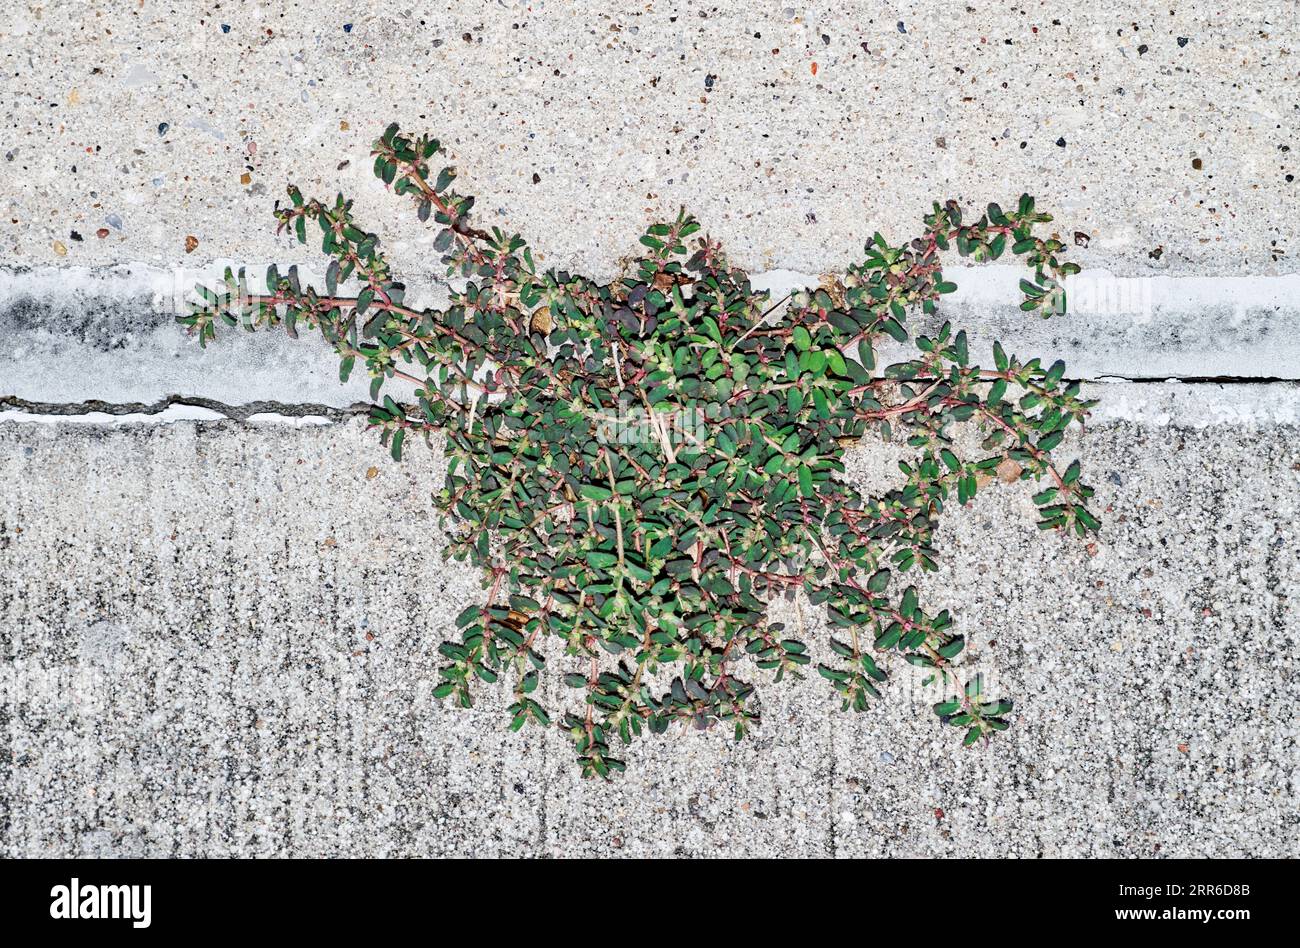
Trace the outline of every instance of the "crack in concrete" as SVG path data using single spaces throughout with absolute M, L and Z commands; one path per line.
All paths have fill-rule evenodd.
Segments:
M 248 422 L 251 417 L 264 414 L 278 415 L 289 418 L 316 416 L 335 421 L 342 421 L 368 414 L 372 406 L 365 403 L 355 403 L 345 409 L 312 403 L 288 403 L 264 400 L 234 405 L 207 398 L 173 395 L 152 403 L 111 403 L 93 399 L 81 402 L 37 402 L 13 396 L 0 396 L 0 409 L 7 408 L 34 415 L 59 416 L 74 416 L 98 413 L 116 416 L 137 415 L 156 415 L 176 407 L 199 408 L 214 412 L 234 421 Z
M 261 400 L 238 404 L 225 403 L 215 399 L 194 396 L 172 395 L 151 403 L 114 403 L 93 399 L 77 402 L 39 402 L 10 395 L 0 397 L 0 409 L 9 409 L 36 416 L 75 416 L 99 413 L 114 416 L 141 415 L 158 415 L 169 409 L 180 407 L 204 409 L 223 416 L 227 419 L 245 423 L 257 415 L 278 415 L 286 418 L 321 417 L 336 422 L 367 415 L 372 407 L 370 403 L 358 402 L 343 408 L 314 403 L 297 403 L 269 400 Z M 1205 376 L 1168 377 L 1164 376 L 1105 376 L 1079 380 L 1090 384 L 1161 384 L 1253 386 L 1276 385 L 1300 387 L 1300 378 L 1275 377 Z
M 1165 376 L 1161 375 L 1149 376 L 1114 376 L 1108 375 L 1090 379 L 1082 379 L 1086 383 L 1102 384 L 1115 383 L 1152 384 L 1172 383 L 1194 385 L 1295 385 L 1300 383 L 1300 377 L 1262 376 Z

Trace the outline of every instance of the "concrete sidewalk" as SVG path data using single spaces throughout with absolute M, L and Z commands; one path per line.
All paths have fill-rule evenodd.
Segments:
M 528 854 L 1292 856 L 1300 845 L 1296 588 L 1300 588 L 1300 275 L 1296 263 L 1296 2 L 1255 0 L 1208 12 L 1139 0 L 1124 5 L 852 4 L 494 2 L 396 6 L 322 1 L 305 6 L 57 0 L 0 20 L 5 99 L 0 228 L 0 856 Z M 475 573 L 440 559 L 446 540 L 428 498 L 444 476 L 440 448 L 411 450 L 399 467 L 361 427 L 365 384 L 338 385 L 335 361 L 319 342 L 230 333 L 203 354 L 177 331 L 174 294 L 223 263 L 320 269 L 320 255 L 273 233 L 272 204 L 291 180 L 315 196 L 346 192 L 422 306 L 446 291 L 428 230 L 372 177 L 367 148 L 389 120 L 443 137 L 480 225 L 524 234 L 542 265 L 613 278 L 646 225 L 688 207 L 740 265 L 774 288 L 810 282 L 857 259 L 874 229 L 901 243 L 933 201 L 954 197 L 972 209 L 1032 192 L 1086 273 L 1066 319 L 1024 320 L 1010 268 L 961 274 L 944 310 L 982 357 L 995 337 L 1022 355 L 1060 356 L 1101 402 L 1089 427 L 1058 450 L 1080 453 L 1106 525 L 1091 545 L 1039 533 L 1024 487 L 983 493 L 971 509 L 947 512 L 928 601 L 953 609 L 974 663 L 1017 700 L 1013 728 L 988 747 L 962 751 L 929 711 L 934 697 L 901 669 L 875 710 L 843 716 L 821 679 L 762 686 L 764 726 L 741 745 L 711 731 L 637 743 L 621 781 L 584 783 L 559 732 L 509 734 L 499 695 L 464 713 L 433 701 L 439 646 L 460 609 L 482 595 Z M 894 453 L 864 444 L 849 474 L 871 491 L 890 483 Z M 781 613 L 823 648 L 818 609 Z
M 548 0 L 369 5 L 325 0 L 304 6 L 60 1 L 0 23 L 8 129 L 1 165 L 7 182 L 0 247 L 21 264 L 200 263 L 219 258 L 292 263 L 299 251 L 274 233 L 271 204 L 290 180 L 324 198 L 342 189 L 391 248 L 397 269 L 417 285 L 435 267 L 426 233 L 373 178 L 367 150 L 389 120 L 446 142 L 482 224 L 524 234 L 546 264 L 608 278 L 648 223 L 671 216 L 684 204 L 750 271 L 784 267 L 816 273 L 844 267 L 877 228 L 898 243 L 915 234 L 932 201 L 956 198 L 976 208 L 1030 191 L 1054 214 L 1086 267 L 1210 274 L 1296 272 L 1297 149 L 1294 44 L 1300 8 L 1289 0 L 1253 0 L 1209 9 L 1145 0 L 1114 4 L 896 3 L 609 2 Z
M 530 730 L 510 735 L 500 699 L 463 713 L 432 700 L 438 646 L 459 610 L 482 594 L 472 570 L 440 562 L 443 535 L 426 499 L 443 468 L 439 451 L 415 450 L 397 467 L 358 422 L 303 428 L 186 423 L 118 427 L 0 424 L 0 650 L 0 692 L 8 751 L 0 760 L 3 855 L 428 855 L 443 854 L 940 855 L 1293 855 L 1297 848 L 1296 589 L 1300 587 L 1300 456 L 1297 426 L 1187 428 L 1173 424 L 1100 423 L 1080 444 L 1107 526 L 1092 547 L 1035 531 L 1026 489 L 1002 488 L 945 517 L 942 569 L 926 581 L 932 603 L 952 607 L 972 642 L 968 659 L 1018 699 L 1013 728 L 985 749 L 964 752 L 940 729 L 911 675 L 898 670 L 882 704 L 864 715 L 841 714 L 821 679 L 761 687 L 765 724 L 738 746 L 724 732 L 678 733 L 632 746 L 627 776 L 610 784 L 581 781 L 563 734 Z M 887 462 L 864 448 L 852 472 L 869 488 L 885 483 Z M 802 604 L 810 640 L 824 646 L 819 611 Z M 1129 386 L 1122 399 L 1148 398 L 1155 386 Z

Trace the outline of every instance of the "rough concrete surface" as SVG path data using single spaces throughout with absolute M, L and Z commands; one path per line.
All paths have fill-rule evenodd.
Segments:
M 1107 525 L 1092 547 L 1034 530 L 1028 490 L 1008 487 L 946 518 L 942 569 L 925 584 L 974 640 L 968 659 L 1019 700 L 1013 728 L 985 749 L 962 753 L 929 713 L 929 696 L 901 669 L 880 706 L 864 715 L 842 715 L 821 679 L 764 687 L 762 730 L 737 746 L 720 730 L 634 744 L 626 777 L 609 784 L 580 780 L 563 734 L 530 730 L 511 735 L 498 700 L 466 713 L 433 701 L 437 647 L 458 611 L 482 594 L 472 570 L 439 561 L 444 536 L 426 500 L 443 467 L 440 451 L 413 451 L 399 468 L 357 423 L 304 429 L 251 429 L 232 422 L 103 428 L 0 425 L 0 535 L 2 686 L 9 751 L 0 763 L 5 855 L 712 854 L 789 855 L 1291 855 L 1298 845 L 1295 590 L 1300 587 L 1298 429 L 1194 429 L 1115 422 L 1092 428 L 1080 443 Z M 887 466 L 865 447 L 852 474 L 869 487 L 885 483 Z M 806 602 L 799 608 L 815 642 L 823 622 Z M 1242 452 L 1253 457 L 1249 487 L 1236 482 Z
M 156 262 L 292 258 L 291 244 L 274 239 L 270 205 L 290 180 L 327 197 L 342 187 L 393 249 L 394 263 L 414 279 L 432 268 L 429 237 L 371 175 L 368 146 L 390 119 L 441 136 L 479 205 L 480 221 L 529 236 L 547 263 L 608 275 L 648 223 L 686 206 L 751 270 L 785 267 L 817 273 L 849 263 L 877 227 L 897 241 L 913 235 L 932 200 L 1010 201 L 1026 189 L 1057 213 L 1067 241 L 1078 231 L 1091 241 L 1077 256 L 1085 266 L 1209 274 L 1295 272 L 1296 146 L 1295 39 L 1300 7 L 1289 0 L 1216 5 L 1139 0 L 1125 4 L 950 2 L 853 3 L 651 2 L 261 3 L 57 1 L 19 5 L 0 21 L 5 190 L 0 245 L 17 264 Z
M 402 3 L 0 2 L 0 714 L 0 856 L 440 855 L 1291 856 L 1300 850 L 1300 683 L 1296 660 L 1300 574 L 1300 272 L 1296 267 L 1297 3 L 1183 4 L 836 3 Z M 1088 544 L 1038 532 L 1024 486 L 991 491 L 943 518 L 940 571 L 924 579 L 926 603 L 951 608 L 991 686 L 1018 699 L 1011 730 L 968 752 L 937 724 L 918 676 L 898 668 L 881 703 L 863 715 L 842 714 L 821 679 L 761 686 L 764 725 L 747 741 L 695 730 L 633 745 L 621 780 L 582 782 L 562 733 L 507 730 L 502 698 L 489 689 L 471 712 L 434 701 L 438 648 L 460 610 L 483 595 L 475 572 L 441 558 L 447 539 L 428 499 L 445 471 L 439 442 L 395 465 L 355 415 L 365 384 L 341 385 L 323 344 L 230 333 L 203 354 L 173 324 L 180 295 L 222 263 L 320 266 L 318 255 L 274 235 L 270 208 L 290 180 L 321 196 L 347 191 L 422 305 L 446 292 L 430 236 L 372 177 L 367 146 L 390 118 L 443 137 L 482 223 L 524 233 L 544 264 L 612 277 L 645 225 L 687 205 L 758 282 L 778 292 L 849 264 L 874 229 L 902 241 L 936 197 L 980 205 L 1034 192 L 1084 269 L 1064 320 L 1023 320 L 1009 267 L 962 273 L 942 315 L 969 330 L 974 353 L 999 338 L 1017 354 L 1062 357 L 1100 403 L 1090 425 L 1057 450 L 1081 456 L 1105 526 Z M 848 474 L 872 491 L 892 482 L 896 452 L 864 444 Z M 774 611 L 824 648 L 820 611 L 803 601 Z

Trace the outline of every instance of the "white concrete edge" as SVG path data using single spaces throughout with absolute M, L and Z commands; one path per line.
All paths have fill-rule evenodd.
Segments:
M 1294 383 L 1223 385 L 1215 383 L 1133 383 L 1101 376 L 1090 384 L 1093 396 L 1102 399 L 1092 416 L 1093 423 L 1126 420 L 1139 423 L 1199 427 L 1214 425 L 1295 425 L 1300 414 L 1300 393 Z M 1111 312 L 1131 306 L 1137 314 L 1165 307 L 1202 311 L 1211 308 L 1295 307 L 1300 299 L 1300 273 L 1282 276 L 1116 278 L 1099 269 L 1072 277 L 1076 299 L 1102 287 L 1101 299 Z M 160 309 L 175 305 L 193 291 L 194 284 L 218 279 L 227 262 L 221 261 L 201 268 L 168 270 L 144 264 L 106 268 L 74 267 L 43 267 L 20 271 L 0 268 L 0 301 L 24 296 L 44 299 L 79 296 L 128 300 L 149 296 Z M 11 409 L 0 410 L 0 422 L 116 426 L 230 419 L 224 412 L 199 406 L 172 404 L 157 412 L 110 413 L 106 412 L 45 413 Z M 1020 267 L 999 264 L 980 267 L 950 267 L 945 274 L 960 287 L 949 299 L 963 304 L 1004 306 L 1019 298 L 1018 283 L 1026 271 Z M 818 285 L 819 276 L 777 269 L 752 276 L 754 288 L 771 290 L 774 300 L 793 289 Z M 247 417 L 246 423 L 299 426 L 335 424 L 324 416 L 260 412 Z M 321 277 L 304 267 L 303 274 L 308 280 Z M 76 404 L 77 396 L 71 392 L 66 404 Z
M 221 412 L 203 407 L 177 404 L 168 406 L 157 412 L 134 412 L 119 414 L 97 411 L 78 413 L 54 413 L 30 412 L 17 409 L 0 410 L 0 423 L 93 425 L 113 427 L 143 424 L 163 424 L 190 421 L 216 421 L 237 420 Z M 273 412 L 258 412 L 248 416 L 243 423 L 258 425 L 283 425 L 291 427 L 306 427 L 335 424 L 332 419 L 319 415 L 289 415 Z
M 1082 272 L 1066 280 L 1071 312 L 1146 315 L 1156 308 L 1198 310 L 1213 307 L 1245 308 L 1296 306 L 1300 298 L 1300 274 L 1225 277 L 1155 276 L 1121 277 L 1101 268 Z M 103 268 L 46 266 L 23 270 L 0 267 L 0 301 L 21 296 L 46 298 L 76 294 L 125 299 L 150 296 L 158 308 L 183 311 L 186 302 L 193 300 L 195 283 L 214 284 L 227 267 L 237 270 L 244 265 L 252 288 L 256 289 L 267 264 L 217 260 L 203 266 L 162 268 L 142 263 Z M 948 299 L 951 304 L 1004 306 L 1020 299 L 1018 282 L 1029 274 L 1025 267 L 1007 264 L 991 264 L 983 266 L 947 266 L 944 275 L 959 287 Z M 817 286 L 821 276 L 776 268 L 751 275 L 753 288 L 771 290 L 775 299 L 796 288 Z M 301 265 L 300 271 L 307 282 L 322 283 L 324 269 Z M 415 305 L 432 305 L 418 297 L 430 295 L 427 289 L 412 285 L 409 298 Z

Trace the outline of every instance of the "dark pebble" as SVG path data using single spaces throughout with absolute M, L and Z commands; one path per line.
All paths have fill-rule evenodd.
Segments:
M 532 178 L 532 183 L 537 184 L 541 182 L 540 174 L 533 173 Z
M 70 233 L 70 239 L 76 242 L 82 242 L 83 238 L 81 234 L 75 230 L 71 230 Z
M 1189 41 L 1189 37 L 1177 37 L 1177 43 L 1180 48 L 1185 47 Z
M 222 32 L 228 34 L 231 30 L 230 25 L 226 24 L 221 24 Z
M 161 136 L 165 136 L 170 127 L 168 122 L 163 122 L 158 125 L 158 134 Z
M 717 78 L 714 74 L 707 74 L 704 81 L 704 84 L 706 91 L 711 91 Z
M 1066 147 L 1066 141 L 1063 136 L 1057 139 L 1056 144 L 1057 146 L 1062 148 Z
M 354 25 L 350 23 L 343 24 L 343 29 L 345 33 L 350 33 Z
M 1118 486 L 1123 486 L 1123 480 L 1120 474 L 1116 472 L 1109 472 L 1107 476 L 1108 481 Z
M 1138 50 L 1139 55 L 1144 55 L 1148 51 L 1149 47 L 1145 44 L 1141 44 L 1143 45 L 1139 45 Z
M 898 21 L 897 26 L 897 31 L 906 35 L 907 31 L 905 25 L 903 21 Z

